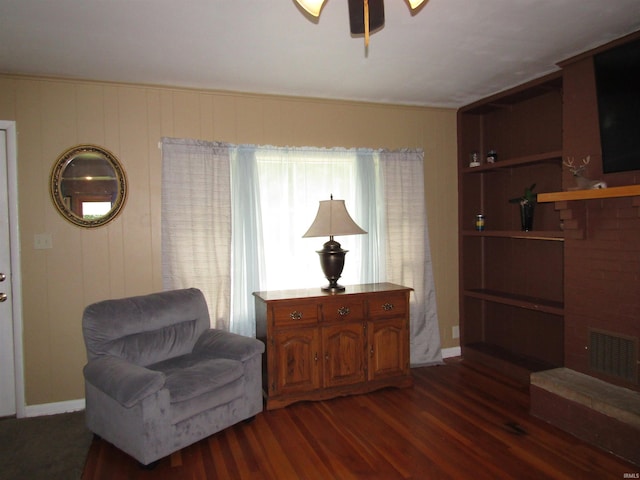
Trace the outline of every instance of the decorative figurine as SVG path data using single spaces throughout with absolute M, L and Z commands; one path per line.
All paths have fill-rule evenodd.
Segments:
M 582 176 L 587 166 L 590 162 L 590 155 L 582 159 L 582 164 L 577 166 L 574 163 L 574 157 L 568 157 L 563 163 L 570 171 L 575 179 L 577 187 L 569 188 L 569 190 L 601 189 L 607 188 L 606 182 L 599 180 L 590 180 L 589 178 Z

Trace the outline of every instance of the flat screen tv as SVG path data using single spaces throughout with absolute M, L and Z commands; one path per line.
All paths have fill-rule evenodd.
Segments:
M 595 55 L 594 62 L 601 142 L 603 169 L 604 174 L 634 170 L 640 170 L 640 38 Z

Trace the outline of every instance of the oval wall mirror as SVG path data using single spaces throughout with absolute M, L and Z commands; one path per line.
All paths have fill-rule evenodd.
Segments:
M 65 219 L 76 225 L 89 228 L 101 226 L 113 220 L 121 210 L 124 205 L 127 193 L 127 188 L 125 172 L 116 157 L 109 151 L 101 147 L 93 145 L 79 145 L 69 149 L 60 155 L 53 166 L 50 181 L 50 191 L 53 202 L 57 209 Z

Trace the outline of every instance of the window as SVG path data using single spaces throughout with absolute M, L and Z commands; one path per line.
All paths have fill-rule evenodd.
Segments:
M 438 327 L 424 199 L 423 152 L 419 150 L 324 149 L 251 146 L 193 140 L 164 138 L 163 142 L 162 209 L 162 274 L 164 289 L 195 287 L 201 289 L 206 297 L 213 326 L 249 336 L 255 336 L 255 313 L 252 293 L 259 290 L 316 287 L 326 284 L 316 252 L 326 240 L 302 237 L 315 218 L 319 203 L 333 194 L 335 199 L 343 199 L 352 217 L 368 234 L 335 238 L 349 251 L 340 284 L 388 282 L 411 286 L 411 363 L 415 366 L 441 362 Z
M 329 238 L 301 238 L 315 218 L 320 200 L 328 200 L 332 194 L 335 199 L 343 199 L 355 222 L 367 230 L 355 213 L 357 184 L 357 172 L 356 155 L 354 151 L 341 153 L 337 158 L 311 151 L 302 150 L 294 154 L 284 156 L 277 150 L 256 150 L 262 225 L 262 236 L 264 252 L 264 290 L 316 287 L 326 284 L 316 252 Z M 348 252 L 340 284 L 361 284 L 361 249 L 357 247 L 361 240 L 358 236 L 335 237 Z

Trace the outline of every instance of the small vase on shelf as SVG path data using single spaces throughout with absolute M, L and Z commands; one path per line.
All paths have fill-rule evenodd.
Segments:
M 525 202 L 520 204 L 521 224 L 521 231 L 531 231 L 533 226 L 533 222 L 535 206 L 535 203 Z
M 534 211 L 537 198 L 537 194 L 533 193 L 536 184 L 534 183 L 529 187 L 524 189 L 524 193 L 522 196 L 510 199 L 509 202 L 519 204 L 520 208 L 521 228 L 522 231 L 528 231 L 532 230 Z

